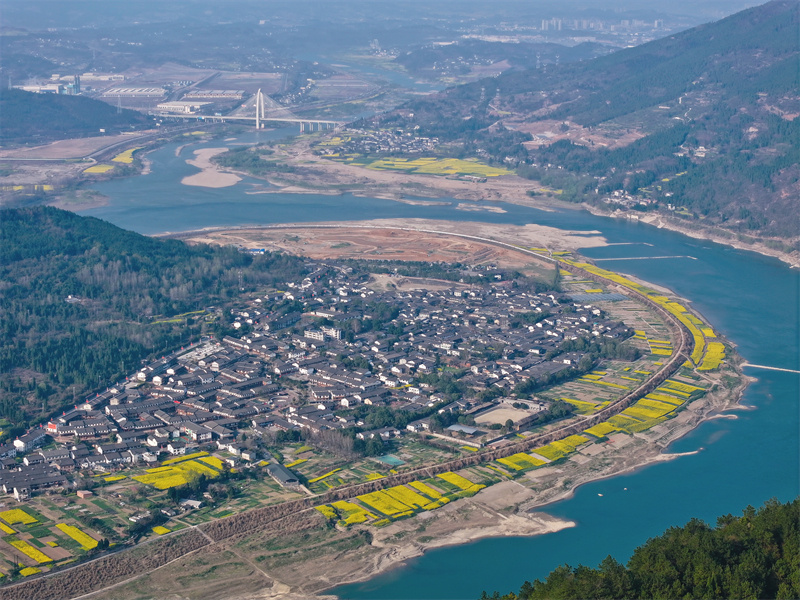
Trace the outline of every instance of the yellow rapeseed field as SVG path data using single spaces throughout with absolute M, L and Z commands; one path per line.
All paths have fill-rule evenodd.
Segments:
M 698 369 L 704 371 L 718 369 L 725 357 L 725 348 L 723 344 L 718 342 L 710 342 L 705 355 Z
M 367 511 L 362 507 L 353 503 L 345 501 L 336 501 L 332 505 L 342 516 L 342 523 L 346 526 L 365 522 L 369 519 L 373 519 L 377 518 L 374 514 Z
M 22 540 L 11 540 L 7 542 L 15 548 L 40 564 L 50 562 L 52 561 L 52 559 L 33 546 Z
M 497 462 L 518 471 L 539 466 L 546 464 L 545 462 L 541 460 L 524 453 L 518 453 L 507 457 L 498 459 Z
M 535 449 L 532 451 L 538 455 L 553 461 L 563 458 L 566 454 L 562 450 L 555 447 L 551 445 L 546 445 Z
M 170 465 L 201 457 L 205 457 L 208 456 L 208 452 L 204 452 L 200 452 L 194 453 L 167 459 L 162 462 L 162 465 Z
M 96 547 L 98 543 L 95 539 L 85 533 L 76 527 L 62 523 L 56 525 L 57 528 L 80 544 L 83 550 L 89 550 Z
M 315 507 L 315 509 L 321 513 L 324 516 L 329 519 L 334 519 L 338 517 L 337 512 L 330 507 L 331 506 L 325 505 Z
M 322 480 L 342 470 L 340 469 L 342 468 L 338 468 L 333 470 L 318 477 L 308 480 L 309 483 L 314 483 Z
M 84 170 L 83 173 L 100 174 L 105 173 L 114 169 L 114 165 L 102 164 L 98 164 L 90 167 Z
M 422 508 L 431 502 L 429 499 L 422 496 L 416 492 L 402 485 L 398 485 L 387 489 L 385 492 L 395 499 L 413 508 Z
M 219 458 L 212 456 L 202 457 L 197 460 L 201 462 L 213 467 L 218 470 L 223 470 L 224 466 L 223 462 Z
M 669 379 L 665 382 L 664 386 L 681 391 L 689 393 L 696 391 L 704 391 L 704 388 Z
M 469 175 L 483 177 L 495 177 L 512 173 L 505 169 L 488 166 L 477 161 L 453 159 L 419 158 L 414 160 L 400 159 L 385 159 L 373 161 L 366 168 L 377 170 L 401 170 L 413 173 L 436 175 Z
M 361 502 L 387 516 L 394 516 L 408 511 L 409 507 L 382 491 L 378 491 L 362 495 L 356 497 Z
M 126 150 L 112 158 L 112 162 L 115 162 L 127 164 L 131 164 L 133 161 L 133 153 L 137 150 L 142 149 L 142 147 L 137 147 Z
M 133 479 L 141 483 L 152 485 L 157 489 L 162 490 L 184 485 L 188 482 L 186 475 L 192 472 L 204 475 L 209 478 L 215 478 L 219 476 L 219 472 L 195 460 L 191 460 L 176 464 L 147 470 L 147 474 L 133 477 Z
M 616 432 L 620 430 L 607 422 L 602 422 L 584 431 L 585 432 L 597 437 L 604 437 L 611 433 Z
M 477 484 L 470 481 L 462 476 L 452 472 L 447 472 L 436 476 L 437 477 L 454 485 L 465 491 L 478 491 L 486 486 L 481 484 Z
M 430 498 L 436 500 L 442 497 L 442 496 L 439 492 L 428 485 L 420 481 L 412 481 L 409 485 Z
M 37 523 L 37 519 L 36 519 L 21 509 L 12 509 L 6 511 L 0 512 L 0 519 L 2 519 L 11 525 L 18 523 L 27 524 Z

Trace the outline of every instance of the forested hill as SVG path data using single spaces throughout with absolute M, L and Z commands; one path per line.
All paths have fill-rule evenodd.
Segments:
M 670 203 L 682 218 L 739 232 L 799 239 L 800 226 L 800 117 L 800 6 L 796 0 L 776 0 L 717 21 L 642 45 L 586 61 L 505 74 L 414 101 L 383 118 L 391 126 L 419 127 L 420 135 L 437 136 L 454 150 L 508 164 L 528 165 L 519 173 L 563 192 L 562 198 L 599 203 L 613 191 L 627 192 L 639 199 L 656 201 L 663 212 Z
M 543 581 L 525 582 L 518 593 L 482 595 L 480 600 L 578 600 L 677 599 L 681 598 L 755 600 L 800 598 L 800 499 L 784 504 L 771 500 L 758 510 L 748 507 L 741 517 L 727 515 L 719 518 L 715 529 L 694 518 L 685 527 L 673 527 L 636 549 L 626 567 L 609 556 L 596 568 L 564 565 L 556 569 Z
M 15 428 L 43 418 L 66 403 L 71 405 L 73 396 L 92 390 L 136 369 L 144 357 L 165 353 L 200 336 L 202 327 L 214 332 L 215 323 L 205 323 L 205 316 L 214 317 L 214 311 L 201 312 L 211 306 L 220 307 L 255 289 L 297 278 L 305 269 L 300 258 L 278 254 L 251 256 L 235 249 L 202 245 L 190 246 L 180 241 L 155 239 L 124 230 L 103 221 L 48 207 L 0 210 L 0 416 L 12 422 L 12 429 L 2 426 L 4 438 L 13 433 Z
M 21 143 L 42 142 L 73 137 L 82 137 L 92 135 L 101 135 L 100 129 L 105 129 L 108 134 L 145 128 L 152 122 L 145 116 L 133 110 L 123 109 L 118 115 L 117 108 L 104 102 L 85 97 L 50 94 L 39 94 L 6 88 L 0 90 L 0 113 L 2 117 L 2 127 L 0 127 L 0 141 Z

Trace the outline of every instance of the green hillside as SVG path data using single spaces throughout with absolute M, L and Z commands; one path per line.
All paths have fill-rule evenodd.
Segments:
M 408 103 L 405 111 L 387 115 L 383 121 L 397 127 L 420 127 L 419 135 L 435 136 L 450 144 L 450 152 L 487 156 L 498 163 L 522 165 L 519 174 L 565 192 L 561 199 L 599 203 L 612 191 L 625 191 L 642 200 L 658 202 L 646 209 L 743 234 L 783 237 L 800 244 L 800 182 L 800 46 L 800 5 L 794 0 L 778 0 L 681 33 L 591 60 L 508 73 Z M 538 122 L 547 122 L 540 129 L 550 131 L 547 139 L 530 136 Z
M 100 135 L 100 129 L 104 129 L 109 133 L 145 128 L 151 121 L 145 116 L 135 111 L 124 109 L 117 115 L 117 108 L 103 102 L 85 97 L 50 94 L 37 94 L 15 89 L 0 89 L 0 112 L 2 123 L 0 130 L 0 141 L 21 143 L 46 141 L 91 135 Z
M 73 400 L 73 391 L 78 395 L 136 369 L 144 356 L 160 355 L 192 340 L 197 341 L 204 330 L 217 331 L 216 323 L 205 323 L 205 317 L 214 318 L 214 311 L 203 311 L 210 306 L 223 307 L 244 292 L 295 277 L 304 271 L 301 259 L 276 253 L 253 257 L 236 249 L 202 245 L 191 246 L 177 240 L 155 239 L 126 231 L 103 221 L 48 207 L 0 210 L 0 416 L 19 426 L 44 417 Z M 4 427 L 4 437 L 14 432 Z
M 673 527 L 636 549 L 625 567 L 609 556 L 596 568 L 564 565 L 552 571 L 544 581 L 525 582 L 518 593 L 482 595 L 480 600 L 513 600 L 676 599 L 681 598 L 704 599 L 794 599 L 800 597 L 800 500 L 782 504 L 772 499 L 758 510 L 748 506 L 741 517 L 727 515 L 719 518 L 715 529 L 694 518 L 683 527 Z

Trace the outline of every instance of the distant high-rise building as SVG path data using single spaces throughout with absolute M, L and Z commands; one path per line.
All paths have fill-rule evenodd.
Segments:
M 81 93 L 80 82 L 80 77 L 76 75 L 74 78 L 73 87 L 73 93 L 75 94 L 79 94 Z
M 551 30 L 555 30 L 560 31 L 562 28 L 562 20 L 560 19 L 552 18 L 548 21 L 544 20 L 542 22 L 542 30 L 544 31 Z

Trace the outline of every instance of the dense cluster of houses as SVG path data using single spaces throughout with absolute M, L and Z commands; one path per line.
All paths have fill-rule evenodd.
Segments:
M 432 151 L 439 143 L 439 139 L 417 136 L 410 132 L 405 132 L 401 130 L 385 131 L 378 130 L 374 131 L 355 129 L 348 129 L 341 144 L 334 146 L 317 147 L 316 152 L 321 155 L 365 154 L 363 155 L 392 153 L 413 154 L 419 154 Z
M 106 471 L 131 465 L 156 463 L 160 454 L 179 455 L 210 444 L 243 462 L 259 459 L 253 444 L 241 444 L 239 433 L 244 428 L 252 441 L 274 430 L 306 430 L 316 432 L 360 426 L 359 439 L 388 438 L 429 429 L 427 418 L 411 421 L 404 432 L 391 427 L 370 431 L 348 410 L 360 405 L 379 406 L 415 414 L 437 409 L 471 415 L 496 405 L 520 382 L 576 367 L 581 353 L 557 353 L 564 340 L 598 337 L 614 338 L 628 334 L 624 325 L 606 319 L 598 308 L 571 301 L 561 294 L 519 291 L 503 283 L 479 286 L 458 285 L 442 291 L 374 291 L 352 274 L 352 269 L 308 264 L 314 271 L 302 281 L 290 283 L 280 297 L 258 297 L 231 311 L 232 324 L 240 324 L 241 335 L 208 340 L 147 364 L 124 381 L 86 399 L 68 411 L 0 448 L 0 484 L 5 492 L 23 498 L 37 489 L 68 484 L 67 472 L 86 469 Z M 444 367 L 461 372 L 460 382 L 473 391 L 454 401 L 437 390 L 435 375 Z M 494 386 L 504 390 L 499 401 L 479 401 L 480 392 Z M 303 302 L 303 311 L 278 312 L 270 309 L 286 305 L 286 299 Z M 531 412 L 543 409 L 543 403 L 531 402 Z

